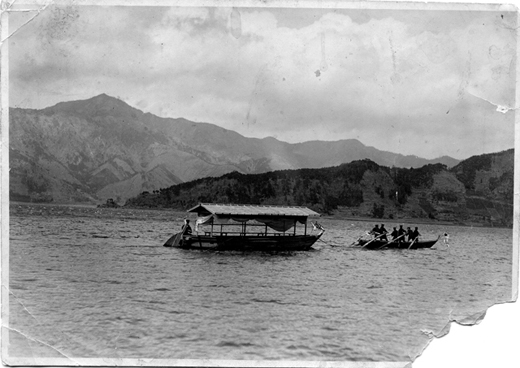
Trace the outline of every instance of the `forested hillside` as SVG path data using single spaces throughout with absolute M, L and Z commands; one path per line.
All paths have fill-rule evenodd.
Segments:
M 450 169 L 464 185 L 468 195 L 481 196 L 488 196 L 493 198 L 513 201 L 514 159 L 514 149 L 503 151 L 503 152 L 473 156 Z
M 305 206 L 326 214 L 340 213 L 346 216 L 357 216 L 381 218 L 424 218 L 462 223 L 480 223 L 488 225 L 507 226 L 512 225 L 513 207 L 512 197 L 513 193 L 513 149 L 480 159 L 470 158 L 450 170 L 443 164 L 430 164 L 416 169 L 392 168 L 381 166 L 367 159 L 327 168 L 315 169 L 284 170 L 252 175 L 246 175 L 235 172 L 216 178 L 201 179 L 142 194 L 127 201 L 126 206 L 186 209 L 199 203 L 227 203 L 293 205 Z

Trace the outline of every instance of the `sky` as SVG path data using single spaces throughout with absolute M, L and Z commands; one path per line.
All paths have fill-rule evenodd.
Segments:
M 104 93 L 116 97 L 141 110 L 163 117 L 181 117 L 194 121 L 211 123 L 236 131 L 244 136 L 261 138 L 269 136 L 291 143 L 313 140 L 355 139 L 382 150 L 431 158 L 448 155 L 461 160 L 476 154 L 499 151 L 514 147 L 514 135 L 516 19 L 510 8 L 481 11 L 462 10 L 318 9 L 251 7 L 65 6 L 50 5 L 31 21 L 19 27 L 37 13 L 23 12 L 11 14 L 9 51 L 10 73 L 10 106 L 27 108 L 43 108 L 64 101 L 86 99 Z

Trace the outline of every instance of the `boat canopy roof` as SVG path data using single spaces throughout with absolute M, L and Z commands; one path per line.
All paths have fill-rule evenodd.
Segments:
M 301 220 L 302 218 L 315 217 L 319 217 L 320 214 L 305 207 L 295 206 L 281 206 L 259 205 L 247 205 L 225 204 L 204 204 L 202 203 L 188 210 L 188 212 L 197 213 L 198 216 L 202 216 L 215 215 L 220 218 L 247 217 L 251 219 L 262 218 L 284 218 Z
M 264 224 L 278 231 L 286 231 L 294 226 L 298 222 L 302 224 L 306 223 L 308 217 L 318 217 L 321 215 L 305 207 L 285 206 L 240 205 L 224 204 L 200 204 L 188 210 L 188 212 L 197 213 L 196 230 L 199 225 L 210 224 L 226 224 L 230 220 L 243 223 L 253 220 Z

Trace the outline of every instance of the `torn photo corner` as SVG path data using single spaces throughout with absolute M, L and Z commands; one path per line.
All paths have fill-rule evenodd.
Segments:
M 517 106 L 518 9 L 508 4 L 300 1 L 76 1 L 10 0 L 1 3 L 1 141 L 2 363 L 9 365 L 97 366 L 404 367 L 452 366 L 456 361 L 438 350 L 442 344 L 467 362 L 488 363 L 517 359 L 507 333 L 518 333 L 518 319 L 501 311 L 518 311 L 518 178 L 515 129 Z M 488 340 L 475 340 L 481 330 Z M 460 332 L 466 341 L 455 341 Z

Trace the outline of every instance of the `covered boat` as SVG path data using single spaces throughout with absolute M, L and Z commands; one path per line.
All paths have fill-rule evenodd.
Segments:
M 173 235 L 163 246 L 177 246 L 183 248 L 203 248 L 221 250 L 250 250 L 273 251 L 292 251 L 309 250 L 314 243 L 320 238 L 324 230 L 318 223 L 313 224 L 313 230 L 308 229 L 308 218 L 316 218 L 321 215 L 305 207 L 287 206 L 212 204 L 200 204 L 187 211 L 198 215 L 192 234 L 180 233 Z
M 416 241 L 412 243 L 411 241 L 396 242 L 379 240 L 372 240 L 358 239 L 358 245 L 367 249 L 375 250 L 380 249 L 412 249 L 431 248 L 439 240 L 440 236 L 436 239 L 432 240 L 426 240 Z

